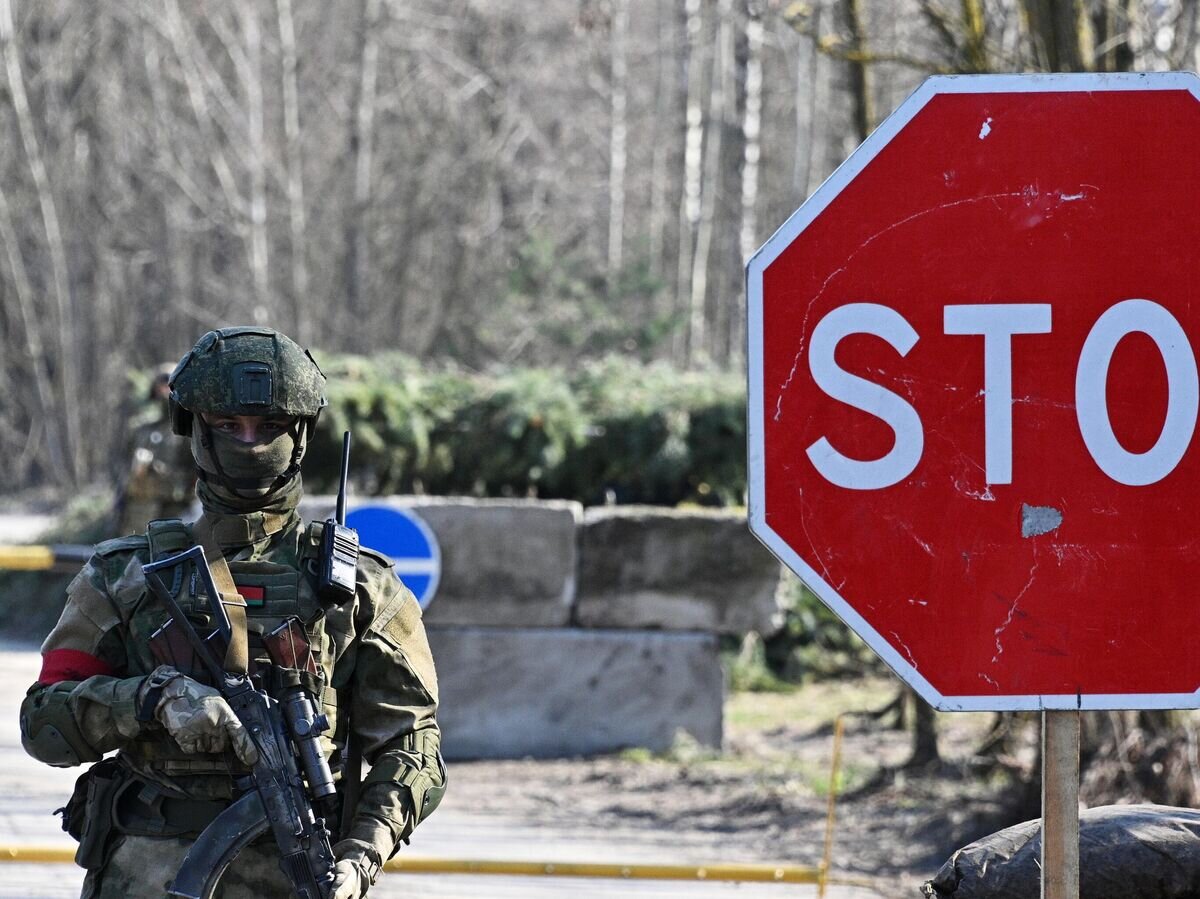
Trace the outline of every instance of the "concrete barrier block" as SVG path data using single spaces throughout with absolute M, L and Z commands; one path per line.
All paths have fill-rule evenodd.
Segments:
M 749 531 L 743 512 L 615 506 L 586 509 L 581 530 L 579 582 L 574 621 L 581 626 L 611 628 L 655 628 L 735 633 L 751 631 L 772 634 L 783 622 L 779 601 L 780 565 Z
M 443 750 L 448 758 L 547 758 L 603 753 L 635 746 L 664 752 L 682 729 L 703 745 L 720 747 L 722 736 L 723 677 L 714 636 L 705 634 L 571 629 L 451 628 L 430 625 L 427 629 L 437 668 L 440 688 L 439 722 L 443 732 Z
M 349 499 L 348 512 L 361 505 L 398 506 L 413 510 L 433 531 L 441 548 L 442 570 L 436 597 L 425 613 L 427 624 L 532 627 L 562 626 L 569 622 L 575 595 L 577 560 L 577 526 L 583 515 L 580 503 L 554 501 L 392 496 Z M 312 497 L 301 502 L 301 514 L 308 519 L 325 519 L 334 513 L 334 497 Z

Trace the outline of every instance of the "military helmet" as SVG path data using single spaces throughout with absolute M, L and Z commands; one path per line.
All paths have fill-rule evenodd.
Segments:
M 161 388 L 169 388 L 170 378 L 176 366 L 175 362 L 166 362 L 160 364 L 153 369 L 150 383 L 147 395 L 147 399 L 151 401 L 159 399 L 159 392 Z
M 170 402 L 174 433 L 189 437 L 195 413 L 262 416 L 273 415 L 298 416 L 312 426 L 327 401 L 324 391 L 325 377 L 309 352 L 281 333 L 269 328 L 241 326 L 210 331 L 203 335 L 175 368 L 170 377 Z

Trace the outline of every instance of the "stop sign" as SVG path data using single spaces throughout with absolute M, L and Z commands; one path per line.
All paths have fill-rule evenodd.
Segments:
M 750 376 L 750 518 L 752 530 L 920 694 L 939 709 L 1166 708 L 1200 706 L 1200 448 L 1193 445 L 1199 397 L 1195 347 L 1200 341 L 1200 82 L 1191 74 L 938 77 L 927 80 L 774 235 L 747 266 Z

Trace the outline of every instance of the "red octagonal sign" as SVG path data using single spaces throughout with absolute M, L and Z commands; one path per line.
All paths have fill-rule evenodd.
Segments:
M 750 518 L 753 531 L 930 703 L 941 709 L 1166 708 L 1200 706 L 1200 448 L 1193 446 L 1199 396 L 1196 355 L 1200 325 L 1200 80 L 1189 74 L 940 77 L 927 80 L 782 227 L 748 264 L 750 388 Z

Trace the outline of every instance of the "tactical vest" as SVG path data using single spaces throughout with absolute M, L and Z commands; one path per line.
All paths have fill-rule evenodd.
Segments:
M 353 636 L 348 610 L 334 609 L 327 613 L 316 595 L 313 579 L 308 572 L 309 559 L 316 559 L 321 523 L 315 523 L 298 536 L 298 551 L 293 559 L 285 549 L 281 554 L 293 565 L 274 561 L 228 561 L 235 587 L 246 602 L 250 670 L 271 693 L 273 668 L 261 638 L 292 616 L 301 620 L 319 673 L 305 684 L 319 699 L 331 728 L 322 737 L 322 747 L 335 769 L 340 761 L 335 743 L 344 745 L 344 723 L 338 720 L 337 688 L 344 685 L 332 683 L 334 661 Z M 227 755 L 184 753 L 165 731 L 153 726 L 121 750 L 134 768 L 170 786 L 184 787 L 191 795 L 211 794 L 210 798 L 227 798 L 231 775 L 241 773 Z M 151 651 L 151 637 L 169 618 L 166 612 L 141 582 L 140 595 L 126 621 L 126 650 L 129 675 L 148 674 L 161 663 Z M 195 546 L 192 529 L 178 519 L 152 521 L 147 530 L 151 560 L 157 561 Z M 170 584 L 176 600 L 202 637 L 213 628 L 207 600 L 194 582 Z M 196 680 L 207 681 L 207 674 L 200 666 L 173 665 Z M 130 582 L 130 594 L 139 586 Z

